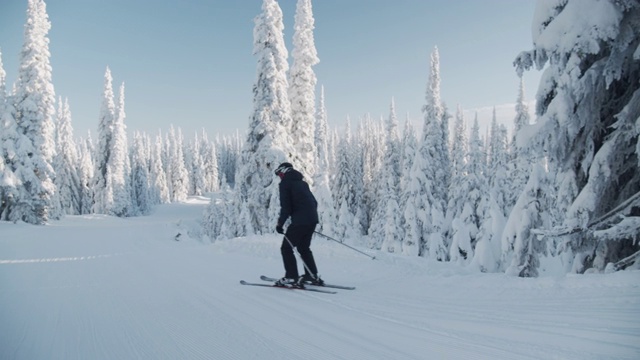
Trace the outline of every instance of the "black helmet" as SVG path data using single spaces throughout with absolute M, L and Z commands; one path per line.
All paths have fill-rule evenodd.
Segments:
M 278 175 L 286 173 L 293 168 L 292 164 L 287 162 L 283 162 L 285 163 L 282 163 L 277 167 L 275 171 L 275 175 Z

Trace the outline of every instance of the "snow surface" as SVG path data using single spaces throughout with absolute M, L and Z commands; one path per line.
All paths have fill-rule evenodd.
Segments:
M 603 274 L 548 276 L 526 279 L 497 274 L 482 274 L 451 263 L 439 263 L 426 259 L 362 250 L 377 256 L 374 261 L 342 245 L 316 237 L 311 245 L 325 281 L 358 287 L 355 291 L 341 290 L 334 295 L 239 285 L 239 279 L 258 282 L 259 275 L 279 276 L 283 274 L 279 251 L 280 239 L 277 235 L 256 236 L 212 243 L 197 240 L 198 223 L 208 199 L 192 197 L 187 203 L 158 206 L 151 216 L 124 219 L 98 215 L 70 216 L 45 226 L 0 222 L 0 359 L 453 359 L 640 359 L 640 270 Z

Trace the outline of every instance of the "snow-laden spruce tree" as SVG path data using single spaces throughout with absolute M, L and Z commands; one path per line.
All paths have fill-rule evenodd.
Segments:
M 488 170 L 486 164 L 486 150 L 483 142 L 480 136 L 479 129 L 478 117 L 476 113 L 469 139 L 469 153 L 466 171 L 471 187 L 470 197 L 473 198 L 472 203 L 475 204 L 475 216 L 477 220 L 478 233 L 476 235 L 474 247 L 474 255 L 471 264 L 483 272 L 493 272 L 499 269 L 500 249 L 501 247 L 500 236 L 504 227 L 504 217 L 491 216 L 488 206 L 489 201 L 488 188 Z
M 315 135 L 315 152 L 316 156 L 315 163 L 315 172 L 313 184 L 313 191 L 318 203 L 318 207 L 319 223 L 317 227 L 318 231 L 330 236 L 335 236 L 334 230 L 336 218 L 330 184 L 332 179 L 333 170 L 329 162 L 328 125 L 327 114 L 325 104 L 324 87 L 321 87 L 319 102 L 316 116 Z
M 189 195 L 203 195 L 205 191 L 205 168 L 201 150 L 202 143 L 198 136 L 197 132 L 194 141 L 188 144 L 185 152 L 186 166 L 189 173 L 190 185 Z
M 377 202 L 377 194 L 375 184 L 372 183 L 376 166 L 381 164 L 373 159 L 377 159 L 375 139 L 378 133 L 369 114 L 367 114 L 359 121 L 357 130 L 351 144 L 351 155 L 352 167 L 354 184 L 353 189 L 355 193 L 354 206 L 352 210 L 356 217 L 360 225 L 357 229 L 361 235 L 366 235 L 369 229 L 371 217 L 371 210 L 374 209 Z
M 361 204 L 363 230 L 363 234 L 370 235 L 372 227 L 374 227 L 373 221 L 374 215 L 378 208 L 384 192 L 384 183 L 378 180 L 381 179 L 381 173 L 385 155 L 386 138 L 385 125 L 385 119 L 381 116 L 379 121 L 375 121 L 368 114 L 361 123 L 359 134 L 360 141 L 359 141 L 362 158 L 363 200 Z M 381 244 L 370 237 L 368 245 L 372 248 L 380 249 Z
M 91 214 L 93 203 L 93 197 L 92 180 L 95 169 L 93 161 L 93 156 L 94 150 L 90 134 L 89 132 L 87 139 L 79 141 L 78 150 L 78 159 L 79 163 L 78 168 L 78 177 L 80 184 L 80 191 L 81 199 L 80 214 Z
M 365 171 L 365 149 L 367 136 L 363 124 L 363 120 L 361 117 L 357 130 L 349 143 L 348 152 L 348 158 L 352 175 L 352 190 L 354 194 L 353 202 L 351 204 L 351 213 L 355 215 L 353 229 L 358 236 L 364 235 L 368 229 L 368 204 L 366 196 L 368 183 Z
M 113 193 L 109 192 L 110 186 L 108 189 L 109 166 L 111 159 L 111 154 L 113 139 L 113 129 L 116 115 L 116 111 L 112 81 L 113 81 L 110 69 L 107 67 L 105 72 L 104 81 L 104 86 L 98 126 L 98 141 L 95 150 L 94 162 L 95 168 L 92 187 L 94 196 L 93 213 L 102 214 L 107 214 L 113 203 Z
M 152 202 L 150 188 L 148 164 L 150 160 L 150 154 L 148 154 L 144 135 L 136 132 L 133 139 L 133 146 L 131 152 L 131 168 L 132 205 L 134 214 L 140 214 L 145 215 L 149 213 L 152 206 Z
M 131 168 L 128 154 L 129 152 L 125 121 L 126 117 L 124 107 L 125 102 L 124 93 L 124 82 L 120 87 L 118 101 L 115 113 L 115 117 L 112 128 L 111 146 L 107 172 L 107 188 L 112 194 L 113 201 L 107 209 L 107 214 L 113 215 L 121 217 L 130 216 L 133 214 L 132 208 L 130 176 Z
M 394 253 L 400 253 L 402 249 L 401 243 L 403 238 L 401 214 L 399 204 L 399 185 L 401 177 L 402 150 L 398 133 L 398 123 L 395 108 L 395 102 L 393 98 L 390 107 L 390 113 L 386 123 L 386 141 L 383 150 L 385 155 L 381 161 L 382 165 L 378 171 L 374 183 L 379 183 L 378 194 L 378 202 L 375 209 L 371 223 L 369 234 L 372 239 L 374 247 L 386 251 Z
M 442 170 L 442 182 L 446 189 L 449 189 L 452 175 L 452 169 L 451 150 L 449 126 L 449 120 L 453 117 L 449 112 L 445 103 L 442 102 L 443 112 L 441 124 L 442 130 L 441 134 L 443 139 L 440 143 L 440 153 L 442 158 L 442 162 L 444 166 Z M 449 200 L 448 190 L 444 194 L 445 210 Z M 445 231 L 448 230 L 450 223 L 445 223 Z M 445 237 L 448 234 L 445 232 Z M 448 238 L 447 240 L 446 240 L 449 245 Z
M 529 173 L 533 164 L 534 156 L 530 147 L 524 146 L 519 146 L 517 139 L 519 133 L 526 131 L 529 127 L 531 121 L 528 107 L 525 100 L 524 85 L 524 79 L 520 75 L 518 94 L 515 108 L 516 114 L 514 121 L 514 130 L 510 145 L 509 176 L 511 180 L 509 184 L 511 189 L 508 194 L 508 201 L 507 206 L 510 210 L 514 206 L 518 196 L 522 191 L 528 179 Z M 525 138 L 526 132 L 520 135 Z
M 182 132 L 180 128 L 176 131 L 172 124 L 167 137 L 167 180 L 169 184 L 171 202 L 181 202 L 187 200 L 189 185 L 189 178 L 185 163 L 185 160 L 183 148 L 183 139 Z
M 381 233 L 383 222 L 374 223 L 375 218 L 382 200 L 382 195 L 384 192 L 384 183 L 379 179 L 382 179 L 382 168 L 386 143 L 385 124 L 385 119 L 381 116 L 378 122 L 374 121 L 371 117 L 367 115 L 361 124 L 359 132 L 362 155 L 363 173 L 363 184 L 364 188 L 362 205 L 365 223 L 364 234 L 368 235 L 369 248 L 380 249 L 382 244 L 381 237 L 377 238 L 372 235 L 372 230 Z
M 18 137 L 16 128 L 15 117 L 15 112 L 12 99 L 6 92 L 6 74 L 3 66 L 1 52 L 0 53 L 0 220 L 7 220 L 15 204 L 18 194 L 17 187 L 21 184 L 14 173 L 11 164 L 15 157 L 15 145 Z
M 4 96 L 4 76 L 2 72 L 2 64 L 0 64 L 0 220 L 9 220 L 9 215 L 13 209 L 18 198 L 18 188 L 20 185 L 20 181 L 13 172 L 10 161 L 11 157 L 15 156 L 15 144 L 17 136 L 13 107 L 10 100 L 5 100 Z
M 297 0 L 294 28 L 292 58 L 292 64 L 289 74 L 289 98 L 291 102 L 291 127 L 289 132 L 294 143 L 294 147 L 301 161 L 297 168 L 309 182 L 314 178 L 315 170 L 314 166 L 315 154 L 314 138 L 315 134 L 315 88 L 317 81 L 313 66 L 319 63 L 313 35 L 314 23 L 311 0 Z
M 58 199 L 63 213 L 71 215 L 76 215 L 81 214 L 82 206 L 82 186 L 78 172 L 79 168 L 79 159 L 75 142 L 73 135 L 73 129 L 71 123 L 71 114 L 67 98 L 63 101 L 60 97 L 57 115 L 57 136 L 56 140 L 57 152 L 54 161 L 54 168 L 56 175 L 54 182 L 58 191 Z
M 254 54 L 257 58 L 256 80 L 253 89 L 253 112 L 250 119 L 249 131 L 243 148 L 235 185 L 235 196 L 232 205 L 239 209 L 240 219 L 227 218 L 230 222 L 238 225 L 236 235 L 248 235 L 254 233 L 274 232 L 279 210 L 278 180 L 273 171 L 281 162 L 288 161 L 295 167 L 304 166 L 292 145 L 292 141 L 288 133 L 291 123 L 291 109 L 287 92 L 289 87 L 286 75 L 288 70 L 287 57 L 288 53 L 284 44 L 282 12 L 276 0 L 263 0 L 262 13 L 255 18 L 254 36 Z
M 195 178 L 194 173 L 194 162 L 199 161 L 194 153 L 194 146 L 193 142 L 186 141 L 188 142 L 183 142 L 183 148 L 184 164 L 188 179 L 188 184 L 187 195 L 194 194 L 196 190 L 195 189 L 196 187 L 194 183 Z M 197 140 L 197 134 L 196 136 L 196 142 Z
M 513 249 L 513 257 L 505 259 L 507 268 L 505 272 L 509 275 L 524 277 L 537 277 L 540 264 L 539 255 L 546 255 L 546 244 L 533 234 L 531 230 L 542 228 L 548 225 L 548 216 L 549 212 L 547 207 L 546 194 L 549 188 L 547 174 L 542 161 L 533 167 L 531 174 L 525 187 L 507 221 L 503 237 L 508 240 Z
M 509 182 L 508 171 L 508 152 L 507 131 L 505 126 L 498 123 L 494 107 L 493 117 L 490 129 L 488 144 L 487 177 L 487 186 L 488 202 L 482 226 L 486 228 L 485 234 L 492 239 L 494 235 L 499 237 L 503 232 L 505 222 L 509 216 L 508 201 Z M 501 241 L 501 265 L 508 265 L 510 263 L 513 249 L 513 237 L 509 237 L 504 234 Z
M 447 210 L 447 216 L 450 220 L 451 226 L 450 234 L 451 238 L 450 261 L 465 264 L 470 262 L 473 257 L 473 249 L 479 227 L 478 210 L 480 191 L 473 182 L 474 176 L 469 173 L 469 143 L 462 108 L 458 105 L 455 118 L 453 143 L 452 148 L 452 174 L 449 189 L 449 198 Z
M 400 166 L 399 197 L 399 203 L 400 209 L 404 209 L 406 204 L 407 198 L 405 191 L 407 188 L 407 181 L 417 149 L 417 139 L 414 126 L 408 114 L 407 114 L 404 123 L 402 137 L 400 140 Z
M 170 195 L 167 183 L 167 178 L 163 161 L 162 151 L 163 145 L 162 135 L 158 134 L 151 148 L 151 152 L 150 179 L 150 196 L 152 204 L 162 204 L 170 202 Z
M 334 130 L 328 133 L 327 142 L 327 155 L 329 163 L 329 169 L 331 169 L 332 173 L 335 171 L 337 143 L 338 145 L 339 137 L 337 133 L 338 129 L 332 129 Z
M 358 221 L 353 212 L 356 194 L 353 188 L 355 183 L 354 178 L 353 165 L 351 161 L 351 140 L 350 121 L 347 119 L 346 129 L 339 141 L 336 153 L 336 161 L 335 176 L 332 182 L 332 191 L 334 203 L 334 207 L 336 211 L 336 218 L 334 226 L 336 236 L 340 239 L 356 239 L 361 235 L 359 230 L 360 226 Z
M 18 198 L 14 210 L 11 214 L 12 220 L 20 220 L 34 224 L 44 224 L 50 219 L 58 218 L 61 214 L 55 212 L 54 206 L 56 193 L 53 181 L 55 176 L 52 164 L 55 153 L 54 125 L 55 99 L 50 58 L 48 33 L 51 27 L 46 10 L 46 6 L 43 0 L 28 0 L 27 19 L 25 26 L 23 46 L 20 55 L 20 67 L 13 100 L 15 105 L 15 118 L 17 126 L 18 138 L 15 145 L 16 157 L 11 163 L 12 169 L 22 184 L 18 189 Z
M 218 164 L 218 156 L 215 142 L 209 141 L 206 133 L 203 129 L 200 146 L 200 154 L 203 164 L 203 182 L 204 192 L 208 193 L 218 191 L 220 188 L 220 182 Z
M 216 142 L 216 147 L 218 151 L 219 174 L 221 181 L 221 187 L 223 187 L 222 179 L 231 187 L 235 186 L 235 177 L 240 160 L 243 141 L 242 141 L 238 132 L 233 136 L 225 136 L 221 139 L 218 138 Z
M 0 221 L 6 220 L 11 209 L 15 196 L 17 196 L 17 188 L 16 190 L 17 179 L 9 167 L 5 163 L 4 157 L 0 156 Z
M 564 223 L 564 229 L 553 235 L 567 234 L 565 250 L 575 253 L 573 268 L 577 273 L 593 267 L 601 271 L 607 263 L 616 261 L 639 250 L 640 219 L 636 210 L 640 204 L 639 138 L 640 100 L 640 2 L 633 0 L 564 0 L 538 3 L 533 23 L 533 50 L 519 54 L 515 62 L 519 73 L 534 66 L 540 69 L 545 68 L 537 96 L 537 123 L 530 128 L 537 133 L 532 143 L 545 151 L 558 199 L 566 199 L 568 204 L 565 212 L 558 214 Z
M 415 209 L 417 222 L 419 228 L 415 230 L 418 238 L 409 240 L 420 244 L 420 255 L 443 261 L 448 260 L 448 249 L 444 239 L 445 226 L 446 172 L 445 155 L 441 152 L 447 147 L 442 144 L 443 138 L 442 130 L 443 108 L 440 96 L 440 81 L 439 54 L 436 46 L 431 55 L 430 71 L 426 94 L 426 103 L 423 109 L 424 118 L 423 129 L 410 176 L 411 193 L 408 205 Z
M 402 145 L 402 162 L 400 188 L 400 203 L 401 219 L 403 226 L 402 254 L 412 256 L 418 256 L 420 252 L 420 224 L 418 221 L 418 212 L 414 205 L 412 197 L 416 192 L 416 184 L 412 179 L 412 172 L 418 148 L 418 144 L 415 130 L 413 124 L 408 115 L 407 116 L 404 126 Z

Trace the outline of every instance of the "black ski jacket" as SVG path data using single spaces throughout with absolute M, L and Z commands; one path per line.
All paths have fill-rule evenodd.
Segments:
M 278 225 L 283 226 L 286 220 L 291 216 L 291 225 L 309 225 L 318 223 L 317 202 L 310 189 L 308 184 L 304 181 L 301 173 L 293 169 L 285 173 L 279 185 L 280 201 L 281 206 L 280 215 L 278 221 Z

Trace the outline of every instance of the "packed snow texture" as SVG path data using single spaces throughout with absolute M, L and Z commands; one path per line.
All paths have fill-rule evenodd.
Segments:
M 100 215 L 69 216 L 45 226 L 0 222 L 0 359 L 423 359 L 640 359 L 640 272 L 636 270 L 604 274 L 568 275 L 544 275 L 538 278 L 521 278 L 479 273 L 454 264 L 369 250 L 356 244 L 350 244 L 377 257 L 375 261 L 337 243 L 316 236 L 311 244 L 323 278 L 330 283 L 357 286 L 356 291 L 340 290 L 334 295 L 239 285 L 239 279 L 256 282 L 261 274 L 277 277 L 283 274 L 279 249 L 281 239 L 274 234 L 207 243 L 198 239 L 198 221 L 208 200 L 204 198 L 191 198 L 187 203 L 158 206 L 150 216 L 124 219 Z

